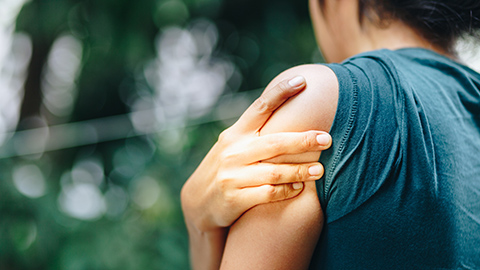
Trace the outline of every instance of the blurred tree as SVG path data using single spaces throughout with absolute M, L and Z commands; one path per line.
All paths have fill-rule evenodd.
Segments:
M 59 32 L 69 29 L 65 22 L 70 6 L 68 1 L 59 1 L 51 0 L 49 1 L 33 1 L 25 5 L 17 21 L 17 30 L 27 33 L 30 37 L 32 42 L 32 52 L 26 80 L 24 90 L 25 91 L 20 115 L 20 122 L 26 118 L 40 115 L 41 97 L 41 82 L 43 67 L 45 63 L 52 44 Z

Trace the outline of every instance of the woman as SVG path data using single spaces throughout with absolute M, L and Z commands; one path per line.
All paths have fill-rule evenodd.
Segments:
M 457 62 L 453 46 L 459 37 L 478 34 L 480 26 L 480 5 L 479 1 L 389 0 L 310 0 L 310 10 L 317 39 L 326 59 L 340 64 L 298 66 L 281 74 L 270 85 L 299 74 L 306 78 L 307 88 L 276 111 L 260 131 L 261 136 L 279 132 L 313 130 L 329 130 L 334 142 L 332 149 L 325 151 L 319 160 L 325 165 L 325 176 L 320 182 L 305 182 L 304 190 L 294 199 L 259 205 L 246 212 L 230 227 L 225 244 L 215 248 L 203 248 L 224 269 L 366 269 L 480 269 L 480 75 Z M 269 162 L 306 162 L 319 157 L 319 152 L 289 156 L 279 156 Z M 199 269 L 208 269 L 206 265 L 194 259 L 192 263 Z

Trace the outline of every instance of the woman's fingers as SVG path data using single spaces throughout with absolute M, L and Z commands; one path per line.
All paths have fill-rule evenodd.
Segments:
M 249 143 L 238 148 L 236 152 L 235 152 L 230 155 L 234 156 L 236 161 L 241 160 L 248 162 L 255 162 L 270 159 L 282 155 L 289 155 L 300 154 L 308 152 L 315 152 L 328 149 L 331 145 L 332 141 L 331 136 L 327 133 L 319 131 L 309 131 L 307 132 L 290 132 L 269 134 L 256 137 L 249 141 Z
M 261 129 L 273 112 L 285 102 L 289 98 L 297 94 L 306 87 L 306 83 L 304 77 L 298 75 L 297 77 L 287 80 L 282 81 L 270 89 L 267 90 L 247 109 L 234 126 L 240 132 L 255 132 Z
M 300 182 L 295 183 L 275 185 L 264 185 L 256 187 L 246 188 L 242 190 L 240 194 L 237 202 L 247 209 L 249 209 L 257 205 L 278 201 L 280 201 L 293 198 L 299 195 L 303 191 L 304 187 L 304 183 Z
M 258 186 L 266 184 L 281 184 L 319 180 L 321 178 L 324 172 L 323 166 L 317 162 L 297 164 L 278 164 L 263 162 L 249 167 L 249 174 L 244 176 L 238 173 L 236 180 L 240 187 L 249 187 Z
M 324 170 L 323 165 L 317 162 L 294 164 L 282 164 L 264 162 L 249 166 L 247 168 L 239 168 L 235 170 L 223 171 L 218 177 L 217 184 L 225 194 L 230 190 L 236 189 L 241 190 L 264 185 L 269 185 L 290 184 L 299 182 L 314 181 L 319 179 L 323 176 Z

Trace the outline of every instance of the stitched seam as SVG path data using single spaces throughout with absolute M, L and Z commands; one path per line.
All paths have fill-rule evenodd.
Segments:
M 349 74 L 352 79 L 353 89 L 353 102 L 351 112 L 347 124 L 347 129 L 343 136 L 333 162 L 332 161 L 332 166 L 327 176 L 326 183 L 325 181 L 324 196 L 325 200 L 327 200 L 327 194 L 330 189 L 331 184 L 334 172 L 338 162 L 339 162 L 341 155 L 344 149 L 349 135 L 353 127 L 354 120 L 356 116 L 358 108 L 358 84 L 357 80 L 353 75 L 351 71 L 347 69 Z

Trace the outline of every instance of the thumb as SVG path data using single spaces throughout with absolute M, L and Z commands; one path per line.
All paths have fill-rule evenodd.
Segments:
M 306 87 L 306 82 L 304 76 L 297 76 L 288 80 L 284 80 L 275 85 L 271 89 L 266 89 L 260 97 L 254 101 L 250 107 L 245 111 L 235 125 L 240 131 L 248 132 L 260 130 L 275 110 L 281 106 L 286 100 L 302 91 Z

